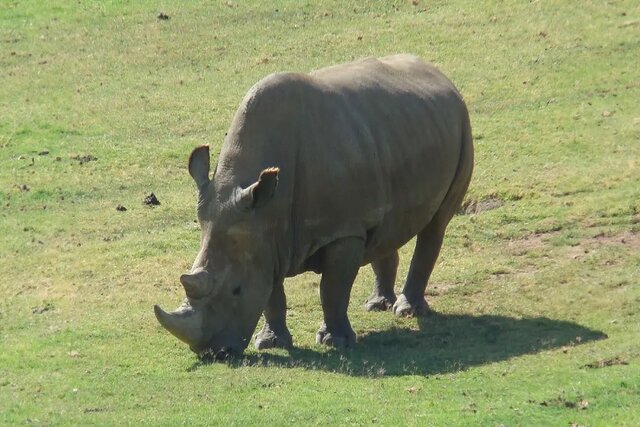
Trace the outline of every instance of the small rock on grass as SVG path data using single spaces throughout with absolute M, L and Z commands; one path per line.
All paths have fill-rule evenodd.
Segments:
M 161 204 L 154 193 L 152 193 L 145 198 L 143 203 L 146 205 L 151 206 L 157 206 Z

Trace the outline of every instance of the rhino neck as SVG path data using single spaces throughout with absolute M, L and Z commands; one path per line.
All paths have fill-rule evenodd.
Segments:
M 299 212 L 292 200 L 304 200 L 305 197 L 295 197 L 296 193 L 307 191 L 305 185 L 300 186 L 299 171 L 306 167 L 300 164 L 300 149 L 309 143 L 307 116 L 305 112 L 308 107 L 309 91 L 313 91 L 313 81 L 306 75 L 286 73 L 269 76 L 258 83 L 250 90 L 235 115 L 220 152 L 214 182 L 219 183 L 219 192 L 229 194 L 236 187 L 245 187 L 255 180 L 260 171 L 270 167 L 278 167 L 280 171 L 278 185 L 272 202 L 256 211 L 256 215 L 260 215 L 265 228 L 265 237 L 268 241 L 273 258 L 273 270 L 274 280 L 282 280 L 291 273 L 293 266 L 298 263 L 299 253 L 307 237 L 296 218 Z

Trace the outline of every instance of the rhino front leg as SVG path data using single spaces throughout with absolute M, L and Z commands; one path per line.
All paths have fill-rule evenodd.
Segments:
M 275 284 L 266 308 L 264 311 L 265 323 L 261 331 L 255 335 L 254 347 L 259 350 L 277 347 L 280 348 L 288 348 L 292 347 L 292 337 L 286 325 L 286 297 L 284 291 L 283 281 L 280 281 Z
M 316 339 L 317 343 L 337 347 L 349 347 L 355 345 L 356 337 L 350 323 L 347 314 L 351 288 L 360 266 L 363 255 L 364 247 L 364 240 L 356 237 L 340 239 L 323 248 L 322 265 L 322 277 L 320 285 L 320 295 L 324 318 L 324 322 L 317 334 Z
M 373 291 L 365 303 L 365 307 L 367 311 L 385 311 L 391 309 L 396 300 L 394 288 L 399 261 L 398 251 L 393 251 L 392 253 L 371 263 L 375 276 L 375 283 Z

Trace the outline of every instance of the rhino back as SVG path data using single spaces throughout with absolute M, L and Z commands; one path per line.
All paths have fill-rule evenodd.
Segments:
M 413 57 L 403 55 L 379 59 L 370 59 L 317 71 L 309 75 L 283 74 L 271 76 L 254 86 L 239 109 L 220 156 L 222 170 L 235 170 L 230 180 L 248 181 L 261 167 L 278 166 L 281 170 L 277 201 L 272 211 L 276 217 L 287 223 L 278 229 L 287 234 L 288 275 L 295 274 L 310 267 L 305 263 L 319 248 L 336 239 L 348 236 L 359 236 L 367 241 L 364 263 L 404 244 L 427 224 L 438 210 L 454 179 L 461 150 L 463 127 L 467 120 L 466 107 L 451 82 L 433 67 Z

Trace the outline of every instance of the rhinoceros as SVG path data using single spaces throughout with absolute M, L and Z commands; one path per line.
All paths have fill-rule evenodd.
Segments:
M 447 225 L 460 206 L 470 181 L 473 167 L 473 149 L 469 115 L 463 99 L 449 79 L 431 65 L 412 55 L 397 55 L 375 59 L 371 58 L 318 70 L 310 73 L 278 73 L 267 76 L 251 88 L 238 108 L 226 135 L 211 179 L 209 146 L 194 148 L 187 167 L 198 189 L 197 216 L 201 229 L 201 248 L 189 273 L 179 277 L 187 297 L 177 310 L 168 313 L 155 305 L 155 314 L 161 325 L 199 354 L 215 354 L 217 359 L 244 352 L 263 313 L 265 320 L 263 329 L 255 335 L 255 348 L 290 347 L 293 339 L 286 325 L 286 301 L 283 280 L 309 270 L 321 274 L 320 297 L 324 320 L 316 336 L 317 343 L 340 347 L 355 345 L 356 337 L 347 315 L 351 288 L 360 267 L 371 263 L 375 276 L 374 290 L 364 305 L 369 310 L 392 310 L 398 316 L 421 315 L 428 311 L 425 289 L 440 250 Z M 406 282 L 397 299 L 394 291 L 400 247 L 416 236 L 416 244 Z

